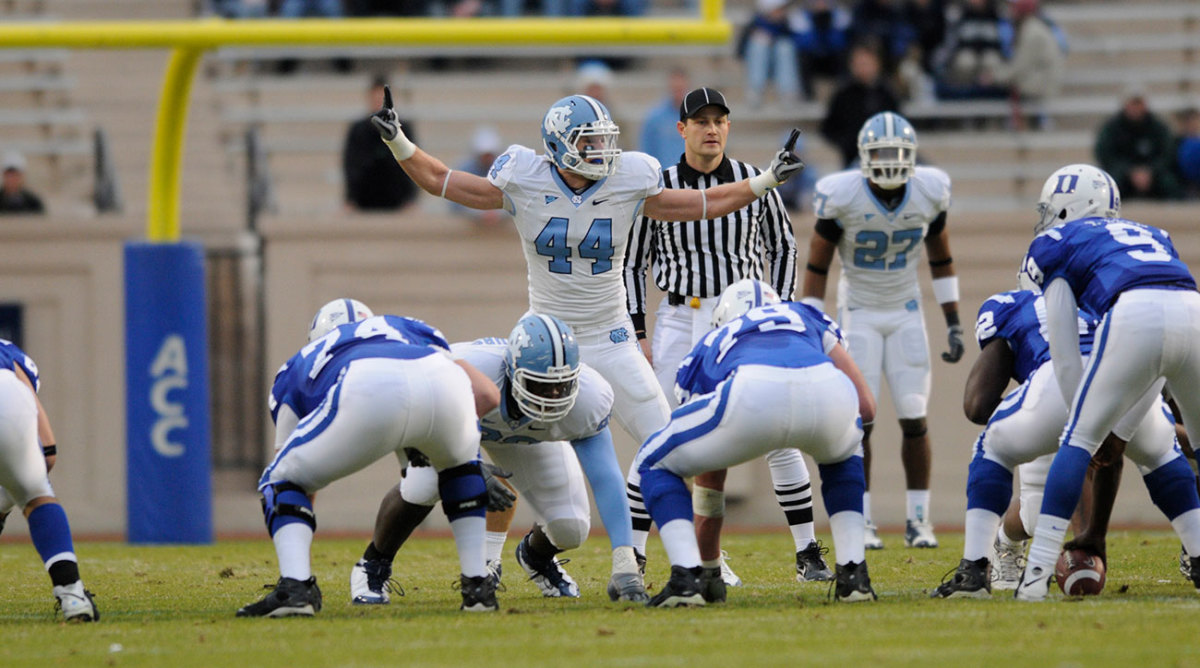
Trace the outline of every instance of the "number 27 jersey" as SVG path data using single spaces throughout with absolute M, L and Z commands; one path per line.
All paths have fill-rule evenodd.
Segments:
M 661 169 L 656 159 L 640 152 L 623 151 L 614 175 L 594 182 L 582 193 L 574 193 L 565 183 L 551 161 L 527 147 L 514 145 L 496 159 L 486 178 L 505 194 L 504 208 L 514 217 L 527 262 L 530 307 L 533 311 L 557 316 L 576 329 L 608 325 L 628 318 L 623 272 L 629 231 L 640 215 L 645 198 L 658 194 L 663 188 Z

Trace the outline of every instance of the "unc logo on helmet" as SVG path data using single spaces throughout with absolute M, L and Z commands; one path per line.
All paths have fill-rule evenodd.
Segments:
M 721 294 L 717 305 L 714 309 L 712 317 L 712 324 L 714 328 L 719 327 L 743 315 L 752 309 L 761 306 L 778 303 L 782 300 L 773 288 L 762 281 L 754 279 L 742 279 L 728 286 Z
M 604 105 L 594 98 L 584 95 L 572 95 L 555 102 L 550 108 L 544 118 L 541 130 L 547 156 L 561 169 L 594 180 L 605 178 L 615 172 L 621 152 L 617 145 L 619 130 Z
M 504 360 L 505 370 L 511 385 L 513 398 L 523 413 L 536 420 L 548 422 L 560 419 L 570 412 L 578 395 L 578 380 L 580 373 L 579 348 L 570 327 L 554 316 L 531 314 L 523 317 L 510 334 Z
M 906 184 L 915 169 L 917 143 L 915 130 L 905 118 L 892 112 L 883 112 L 872 117 L 865 122 L 858 136 L 858 146 L 862 173 L 870 182 L 884 189 L 896 189 Z
M 1120 212 L 1120 193 L 1112 177 L 1099 168 L 1085 164 L 1071 164 L 1056 170 L 1044 183 L 1037 205 L 1039 217 L 1034 230 L 1036 234 L 1070 221 L 1088 217 L 1116 218 Z

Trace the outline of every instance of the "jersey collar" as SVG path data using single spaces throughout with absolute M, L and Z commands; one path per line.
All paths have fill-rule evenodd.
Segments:
M 731 162 L 727 156 L 723 156 L 722 160 L 715 170 L 709 173 L 703 173 L 691 167 L 681 155 L 681 159 L 677 165 L 677 172 L 681 182 L 695 189 L 700 178 L 704 176 L 713 176 L 719 184 L 733 182 L 735 178 Z
M 867 193 L 879 212 L 890 219 L 895 217 L 904 208 L 908 201 L 912 191 L 910 184 L 904 184 L 905 191 L 899 203 L 894 209 L 890 209 L 885 206 L 876 195 L 867 178 L 863 176 L 863 187 L 866 189 Z
M 565 197 L 569 201 L 577 208 L 583 205 L 591 195 L 598 191 L 603 185 L 607 181 L 607 177 L 595 181 L 581 192 L 577 194 L 563 179 L 556 166 L 552 162 L 548 162 L 548 166 L 551 172 L 553 180 Z

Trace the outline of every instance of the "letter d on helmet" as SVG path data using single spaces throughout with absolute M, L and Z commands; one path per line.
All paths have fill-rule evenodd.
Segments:
M 1039 220 L 1035 226 L 1035 234 L 1039 234 L 1047 229 L 1086 217 L 1116 218 L 1120 213 L 1120 194 L 1115 182 L 1107 172 L 1089 164 L 1071 164 L 1056 170 L 1044 183 L 1037 205 Z

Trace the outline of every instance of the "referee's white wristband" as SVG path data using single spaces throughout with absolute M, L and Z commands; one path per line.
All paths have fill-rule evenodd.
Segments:
M 402 161 L 410 159 L 415 153 L 417 147 L 413 142 L 406 137 L 401 129 L 395 138 L 390 140 L 386 139 L 381 139 L 388 147 L 397 161 Z
M 959 301 L 959 282 L 957 276 L 951 276 L 933 279 L 932 285 L 935 298 L 938 303 L 942 304 Z
M 813 296 L 807 296 L 801 298 L 799 301 L 818 310 L 819 311 L 824 312 L 825 308 L 824 300 Z
M 755 197 L 760 198 L 772 189 L 773 189 L 782 183 L 775 179 L 773 174 L 769 169 L 748 179 L 749 185 Z

